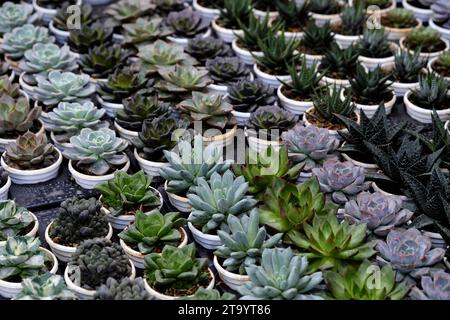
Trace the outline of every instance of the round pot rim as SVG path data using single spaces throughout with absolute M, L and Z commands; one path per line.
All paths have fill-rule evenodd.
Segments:
M 56 139 L 54 131 L 50 131 L 50 137 L 55 145 L 56 143 L 66 148 L 71 148 L 73 145 L 69 142 L 61 142 Z
M 216 255 L 214 255 L 213 262 L 214 266 L 218 272 L 219 274 L 223 274 L 225 276 L 229 278 L 233 278 L 239 281 L 250 281 L 250 277 L 247 275 L 241 275 L 227 270 L 221 266 Z
M 257 76 L 257 77 L 261 77 L 267 79 L 269 79 L 275 81 L 279 81 L 279 79 L 284 80 L 282 81 L 290 79 L 290 75 L 289 74 L 281 75 L 272 75 L 267 73 L 263 71 L 259 68 L 257 63 L 256 62 L 253 66 L 253 70 Z
M 423 24 L 421 20 L 417 18 L 416 17 L 416 21 L 417 25 L 413 27 L 403 28 L 398 28 L 382 25 L 387 33 L 408 33 L 414 29 L 415 28 L 421 27 Z M 382 17 L 386 15 L 387 14 L 383 14 Z
M 220 239 L 218 235 L 206 234 L 201 231 L 194 226 L 189 220 L 188 223 L 187 222 L 189 228 L 192 233 L 205 239 L 210 240 L 216 241 L 219 239 Z
M 375 181 L 372 181 L 372 187 L 376 192 L 380 192 L 386 195 L 398 197 L 404 201 L 410 200 L 409 199 L 408 197 L 404 195 L 394 194 L 388 192 L 382 189 L 377 185 Z
M 341 152 L 341 154 L 344 158 L 346 161 L 350 161 L 357 165 L 367 169 L 378 169 L 378 165 L 374 163 L 366 163 L 356 160 L 355 160 L 348 155 L 349 154 L 345 152 Z M 345 142 L 341 145 L 343 146 L 347 143 Z
M 237 123 L 233 128 L 222 134 L 209 137 L 206 137 L 202 136 L 203 142 L 214 142 L 220 140 L 224 140 L 230 137 L 235 135 L 237 128 Z
M 168 165 L 170 163 L 168 162 L 156 162 L 148 160 L 145 159 L 141 157 L 137 151 L 137 148 L 134 148 L 134 155 L 138 161 L 139 162 L 147 163 L 152 166 L 164 167 Z
M 442 37 L 439 39 L 445 44 L 445 48 L 442 50 L 431 52 L 421 52 L 420 51 L 419 56 L 424 57 L 428 57 L 432 56 L 439 55 L 444 52 L 449 50 L 450 48 L 450 44 L 448 40 Z M 404 41 L 406 40 L 406 36 L 402 36 L 404 37 L 400 38 L 399 43 L 401 49 L 408 50 L 410 53 L 415 52 L 404 45 Z
M 40 11 L 44 13 L 45 14 L 52 15 L 56 14 L 58 10 L 56 9 L 50 9 L 43 7 L 40 6 L 37 2 L 37 0 L 33 0 L 33 2 L 32 3 L 35 8 L 36 11 Z M 82 4 L 82 0 L 77 0 L 76 4 L 78 6 Z
M 264 52 L 260 51 L 252 51 L 242 48 L 237 44 L 238 40 L 236 37 L 231 43 L 231 46 L 234 51 L 246 56 L 253 57 L 252 54 L 258 56 L 262 56 Z
M 235 33 L 239 33 L 243 32 L 242 29 L 231 29 L 220 26 L 217 22 L 218 21 L 220 17 L 215 17 L 211 22 L 212 27 L 213 29 L 223 33 L 233 34 L 234 35 Z
M 215 14 L 219 15 L 220 14 L 220 10 L 218 9 L 214 9 L 206 7 L 203 6 L 198 3 L 198 0 L 193 0 L 193 1 L 192 5 L 195 10 L 202 11 L 206 13 Z
M 80 177 L 83 179 L 93 181 L 104 181 L 105 179 L 109 180 L 113 178 L 116 171 L 127 171 L 130 166 L 130 160 L 126 154 L 128 160 L 127 161 L 124 166 L 120 169 L 118 169 L 114 172 L 110 174 L 98 176 L 93 176 L 82 173 L 76 170 L 73 165 L 73 161 L 69 159 L 68 167 L 69 165 L 69 170 L 72 174 L 72 176 L 74 172 Z
M 234 110 L 231 112 L 236 116 L 240 117 L 244 117 L 249 118 L 251 114 L 251 112 L 242 112 Z
M 402 0 L 402 4 L 404 8 L 413 11 L 415 11 L 422 14 L 432 14 L 432 10 L 430 9 L 425 9 L 416 7 L 411 4 L 406 0 Z
M 168 182 L 166 179 L 164 186 L 164 188 L 165 192 L 173 198 L 181 202 L 189 203 L 189 199 L 187 197 L 183 197 L 173 193 L 167 191 L 167 188 Z
M 189 40 L 194 39 L 192 38 L 183 37 L 167 36 L 166 39 L 170 41 L 174 42 L 178 44 L 187 44 Z M 206 38 L 210 36 L 212 32 L 211 30 L 212 29 L 208 27 L 204 33 L 200 33 L 195 36 L 201 36 L 202 38 Z
M 12 182 L 10 176 L 8 175 L 6 182 L 4 186 L 0 187 L 0 194 L 8 191 L 11 186 Z
M 98 93 L 96 93 L 96 97 L 101 105 L 113 109 L 122 109 L 124 108 L 123 104 L 117 103 L 113 103 L 105 101 L 102 98 Z
M 450 30 L 442 27 L 435 23 L 432 17 L 431 16 L 428 22 L 430 27 L 439 31 L 440 33 L 445 34 L 450 34 Z
M 377 110 L 379 106 L 379 104 L 369 105 L 361 104 L 356 102 L 352 100 L 353 103 L 357 106 L 361 107 L 365 109 L 372 110 Z M 387 104 L 387 106 L 395 104 L 397 97 L 394 91 L 394 90 L 391 89 L 390 92 L 392 96 L 388 101 L 383 101 L 386 106 Z M 345 90 L 341 90 L 341 99 L 345 99 Z
M 53 19 L 52 19 L 49 24 L 49 30 L 54 34 L 58 36 L 67 37 L 71 36 L 69 31 L 65 31 L 58 28 L 54 25 Z
M 364 62 L 369 63 L 375 63 L 379 62 L 383 63 L 390 62 L 394 60 L 395 60 L 395 55 L 396 53 L 399 49 L 398 45 L 392 42 L 390 42 L 391 51 L 392 55 L 387 57 L 382 58 L 378 58 L 368 57 L 361 55 L 360 54 L 358 58 L 363 64 Z
M 41 128 L 34 134 L 44 134 L 45 132 L 45 128 L 44 124 L 41 119 L 37 119 L 37 121 L 41 124 Z M 7 143 L 9 144 L 10 143 L 14 142 L 19 136 L 17 137 L 12 139 L 0 138 L 0 142 Z M 23 91 L 24 96 L 28 98 L 28 93 L 27 95 L 24 91 L 20 90 L 22 93 Z
M 132 131 L 124 128 L 118 124 L 116 120 L 114 120 L 113 124 L 114 126 L 118 131 L 131 136 L 138 137 L 139 132 L 135 131 Z
M 406 107 L 411 109 L 422 114 L 428 114 L 431 116 L 433 112 L 432 110 L 426 109 L 416 105 L 408 98 L 412 94 L 412 90 L 408 90 L 404 96 L 403 100 Z M 450 115 L 450 109 L 445 109 L 443 110 L 436 110 L 436 113 L 441 116 L 446 116 Z
M 309 108 L 305 111 L 305 113 L 303 119 L 303 121 L 309 124 L 314 126 L 315 125 L 311 123 L 305 118 L 307 117 L 306 115 L 311 112 L 314 108 L 314 106 L 313 106 Z M 326 129 L 332 133 L 336 132 L 336 135 L 338 131 L 347 130 L 345 127 L 344 128 L 335 130 L 331 129 L 323 128 Z M 355 122 L 359 123 L 360 121 L 360 115 L 356 108 L 354 111 L 354 113 L 357 117 L 357 121 Z
M 296 105 L 300 107 L 304 107 L 313 103 L 312 101 L 302 101 L 296 100 L 289 98 L 283 94 L 282 89 L 284 88 L 284 84 L 282 84 L 278 87 L 277 92 L 277 94 L 280 99 L 280 100 L 284 100 L 289 103 L 293 105 Z
M 9 166 L 4 159 L 4 154 L 5 156 L 6 150 L 1 156 L 1 166 L 5 168 L 5 170 L 14 174 L 15 174 L 23 176 L 32 176 L 44 173 L 46 173 L 53 170 L 57 168 L 61 165 L 63 159 L 61 151 L 55 147 L 54 149 L 57 151 L 58 155 L 58 159 L 51 165 L 47 167 L 39 169 L 31 170 L 26 170 L 16 169 Z

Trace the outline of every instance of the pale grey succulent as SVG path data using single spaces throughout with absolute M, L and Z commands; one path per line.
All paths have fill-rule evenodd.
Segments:
M 430 276 L 422 276 L 421 280 L 421 284 L 422 290 L 416 286 L 411 289 L 410 296 L 413 300 L 450 300 L 450 274 L 443 271 L 443 270 L 433 271 Z
M 63 276 L 57 275 L 51 273 L 47 273 L 42 275 L 29 278 L 23 279 L 22 284 L 22 289 L 18 295 L 13 299 L 18 300 L 76 300 L 77 298 L 73 292 L 67 288 Z
M 37 17 L 37 15 L 33 15 L 33 6 L 27 3 L 23 3 L 18 4 L 8 1 L 6 1 L 0 8 L 0 35 L 7 33 L 11 31 L 15 28 L 23 25 L 28 23 L 32 23 Z
M 355 196 L 359 193 L 366 190 L 370 187 L 370 182 L 365 182 L 365 177 L 364 168 L 356 166 L 350 161 L 341 162 L 341 161 L 330 159 L 332 160 L 326 160 L 321 168 L 313 168 L 312 171 L 313 175 L 317 176 L 320 184 L 321 191 L 327 194 L 330 194 L 333 201 L 338 204 L 345 204 L 349 199 L 349 197 Z
M 14 29 L 9 33 L 4 34 L 2 43 L 0 47 L 4 53 L 8 54 L 11 58 L 16 59 L 20 59 L 28 49 L 30 49 L 37 43 L 52 43 L 56 40 L 53 36 L 49 36 L 48 28 L 36 26 L 30 24 L 25 25 Z
M 331 159 L 337 159 L 337 157 L 334 153 L 339 146 L 340 142 L 337 138 L 331 135 L 327 129 L 324 129 L 313 126 L 304 126 L 300 122 L 298 124 L 281 135 L 282 140 L 287 147 L 290 159 L 291 159 L 296 163 L 304 162 L 306 164 L 301 171 L 310 172 L 313 168 L 317 167 L 326 160 Z

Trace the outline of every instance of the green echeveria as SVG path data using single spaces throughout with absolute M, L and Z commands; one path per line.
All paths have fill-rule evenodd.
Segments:
M 23 134 L 33 126 L 34 121 L 38 119 L 41 113 L 41 107 L 34 108 L 30 108 L 30 105 L 26 97 L 20 97 L 15 99 L 8 95 L 2 95 L 0 98 L 0 135 L 14 135 L 14 133 Z
M 50 43 L 54 42 L 55 38 L 53 36 L 49 36 L 48 29 L 44 27 L 39 27 L 31 24 L 27 24 L 20 27 L 13 29 L 10 33 L 6 33 L 3 37 L 3 42 L 0 47 L 4 53 L 8 54 L 11 58 L 16 59 L 20 59 L 24 54 L 27 50 L 32 48 L 34 44 L 39 43 Z
M 0 7 L 0 34 L 3 34 L 9 32 L 15 28 L 23 25 L 28 23 L 32 23 L 37 17 L 36 15 L 32 15 L 33 11 L 32 4 L 24 3 L 17 4 L 7 1 Z

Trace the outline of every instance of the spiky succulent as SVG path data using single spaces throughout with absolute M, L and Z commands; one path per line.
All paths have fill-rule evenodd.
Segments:
M 0 135 L 4 138 L 17 138 L 17 136 L 23 134 L 32 128 L 39 117 L 41 113 L 41 107 L 31 108 L 27 98 L 22 96 L 15 99 L 8 95 L 0 95 Z
M 259 80 L 252 80 L 254 81 L 244 79 L 237 82 L 228 87 L 227 101 L 232 105 L 234 110 L 241 112 L 253 113 L 258 107 L 274 105 L 277 99 L 274 93 L 274 89 L 268 85 Z
M 64 153 L 68 158 L 76 162 L 76 166 L 85 173 L 97 176 L 104 175 L 116 169 L 120 169 L 128 162 L 128 157 L 122 152 L 127 148 L 128 144 L 125 140 L 116 136 L 115 131 L 107 128 L 102 128 L 98 130 L 93 130 L 89 128 L 83 128 L 79 135 L 71 137 L 70 142 L 73 148 L 68 148 Z
M 284 132 L 292 128 L 298 122 L 298 117 L 294 114 L 287 110 L 282 109 L 279 107 L 274 105 L 272 106 L 264 106 L 259 108 L 254 112 L 250 116 L 246 123 L 247 128 L 252 129 L 257 131 L 253 133 L 248 132 L 250 134 L 259 133 L 261 140 L 262 139 L 261 135 L 267 135 L 267 141 L 270 137 L 274 140 L 279 140 L 282 132 Z
M 47 168 L 58 160 L 58 154 L 52 144 L 47 143 L 47 138 L 45 133 L 34 134 L 28 130 L 26 133 L 20 136 L 13 142 L 6 146 L 6 151 L 3 156 L 5 161 L 10 167 L 21 170 L 34 170 Z
M 260 51 L 258 43 L 258 38 L 263 38 L 270 34 L 274 35 L 273 34 L 281 28 L 281 24 L 277 23 L 269 24 L 269 15 L 266 15 L 262 20 L 253 15 L 251 15 L 248 22 L 243 22 L 239 21 L 240 28 L 244 34 L 236 34 L 237 39 L 239 46 L 244 48 L 249 51 Z
M 43 274 L 48 271 L 46 264 L 46 262 L 49 262 L 45 252 L 40 249 L 40 240 L 36 238 L 24 236 L 17 236 L 13 237 L 9 237 L 4 245 L 0 246 L 0 280 L 17 282 L 17 278 L 23 279 Z
M 200 287 L 195 293 L 194 295 L 180 298 L 180 300 L 235 300 L 236 296 L 233 294 L 226 292 L 225 291 L 222 295 L 218 290 L 214 289 L 206 289 L 202 287 Z
M 354 78 L 350 79 L 351 93 L 355 102 L 365 105 L 378 105 L 381 103 L 390 101 L 393 96 L 393 92 L 390 87 L 392 83 L 389 79 L 391 75 L 385 75 L 380 67 L 378 67 L 373 70 L 366 71 L 361 65 L 358 64 Z
M 0 35 L 10 32 L 16 27 L 20 27 L 26 24 L 31 23 L 38 17 L 33 14 L 33 8 L 31 4 L 21 2 L 19 4 L 8 1 L 5 1 L 0 8 Z
M 94 296 L 94 300 L 150 300 L 150 296 L 145 288 L 145 284 L 142 278 L 137 278 L 132 280 L 129 278 L 124 278 L 119 281 L 113 278 L 107 278 L 106 283 L 98 287 Z
M 46 274 L 35 276 L 31 278 L 26 278 L 22 280 L 22 288 L 18 295 L 13 299 L 18 300 L 76 300 L 75 294 L 67 288 L 63 277 L 59 275 L 55 275 L 50 273 L 46 273 Z
M 394 8 L 396 9 L 389 10 L 386 14 L 382 16 L 381 21 L 384 26 L 392 28 L 396 28 L 403 29 L 410 28 L 414 27 L 418 25 L 417 19 L 412 11 L 401 8 Z
M 445 0 L 437 0 L 431 5 L 432 13 L 433 13 L 432 17 L 434 22 L 438 24 L 447 29 L 450 29 L 450 4 Z
M 341 6 L 338 0 L 311 0 L 310 3 L 310 10 L 315 13 L 328 15 L 335 14 L 339 13 L 341 10 Z
M 419 88 L 413 89 L 410 98 L 417 106 L 430 110 L 434 109 L 439 110 L 445 109 L 448 104 L 450 100 L 450 95 L 448 89 L 448 83 L 445 78 L 434 72 L 427 73 L 429 74 L 419 76 Z
M 309 13 L 310 9 L 308 2 L 298 1 L 288 1 L 276 0 L 276 7 L 279 14 L 278 20 L 282 23 L 285 30 L 289 32 L 295 32 L 302 31 L 305 27 L 310 21 L 310 17 Z
M 163 25 L 163 19 L 157 17 L 155 18 L 139 18 L 136 22 L 128 24 L 124 24 L 123 27 L 125 31 L 125 43 L 128 43 L 140 46 L 150 43 L 158 39 L 163 38 L 173 33 L 173 31 Z
M 242 60 L 236 57 L 217 57 L 213 59 L 208 59 L 205 64 L 206 68 L 209 72 L 209 75 L 215 84 L 228 86 L 240 80 L 249 79 L 250 77 L 250 71 L 247 67 Z
M 364 31 L 363 36 L 358 42 L 356 46 L 357 46 L 360 55 L 365 57 L 376 58 L 384 58 L 392 56 L 396 53 L 392 51 L 391 44 L 387 39 L 384 28 L 375 28 L 371 29 L 367 27 Z
M 267 249 L 262 252 L 261 266 L 253 265 L 246 268 L 247 273 L 250 277 L 250 283 L 245 284 L 238 288 L 239 293 L 242 295 L 241 300 L 304 300 L 313 299 L 317 301 L 320 297 L 310 294 L 322 281 L 322 272 L 309 273 L 308 270 L 309 265 L 308 260 L 305 256 L 294 255 L 291 248 L 281 249 L 283 248 L 276 248 L 274 249 Z
M 30 212 L 26 208 L 17 206 L 14 200 L 2 200 L 0 203 L 0 240 L 3 241 L 7 240 L 8 237 L 13 237 L 17 235 L 23 235 L 29 227 L 33 225 L 34 219 Z
M 219 8 L 220 14 L 218 22 L 226 28 L 231 29 L 240 29 L 240 22 L 244 23 L 248 22 L 252 13 L 252 0 L 244 0 L 240 1 L 228 0 L 223 0 L 223 5 Z
M 170 166 L 161 168 L 161 176 L 167 180 L 167 191 L 178 194 L 184 194 L 193 186 L 197 184 L 200 177 L 204 177 L 205 180 L 209 180 L 211 176 L 214 172 L 223 173 L 228 170 L 231 165 L 231 161 L 227 160 L 223 161 L 223 150 L 217 147 L 212 144 L 203 149 L 197 146 L 192 147 L 190 142 L 181 140 L 178 144 L 179 153 L 172 152 L 164 150 L 164 154 Z
M 330 46 L 330 49 L 325 53 L 323 58 L 319 67 L 320 70 L 326 70 L 326 75 L 331 78 L 338 79 L 350 79 L 354 76 L 358 64 L 358 60 L 359 54 L 358 50 L 353 46 L 343 49 L 342 49 L 335 43 Z
M 95 85 L 91 83 L 88 75 L 80 75 L 70 72 L 65 72 L 56 70 L 54 71 L 50 71 L 47 76 L 41 75 L 34 75 L 38 86 L 34 88 L 33 95 L 36 100 L 42 102 L 48 106 L 54 106 L 61 102 L 81 102 L 88 99 L 95 91 Z
M 413 50 L 420 49 L 421 52 L 434 52 L 442 50 L 445 48 L 445 44 L 443 42 L 440 37 L 440 33 L 436 30 L 435 30 L 430 27 L 421 27 L 415 28 L 405 37 L 404 44 L 408 49 Z
M 165 24 L 167 24 L 170 28 L 174 30 L 174 36 L 182 38 L 192 38 L 201 33 L 205 33 L 209 26 L 209 22 L 203 19 L 199 13 L 195 12 L 190 8 L 187 8 L 183 10 L 178 12 L 170 12 L 165 20 Z
M 413 300 L 450 300 L 450 290 L 449 292 L 450 284 L 450 274 L 440 270 L 434 272 L 429 276 L 422 276 L 421 280 L 421 284 L 422 290 L 416 286 L 411 289 L 410 296 Z
M 424 68 L 426 67 L 426 61 L 420 58 L 420 51 L 418 50 L 414 51 L 414 53 L 405 50 L 401 50 L 396 53 L 395 58 L 394 67 L 392 71 L 392 77 L 395 81 L 403 83 L 414 83 L 419 81 L 419 76 Z
M 281 137 L 288 150 L 289 156 L 293 161 L 295 163 L 304 163 L 303 172 L 311 172 L 312 169 L 318 167 L 326 160 L 336 158 L 335 152 L 340 144 L 340 141 L 335 137 L 329 134 L 328 130 L 311 126 L 305 127 L 300 123 L 287 131 L 282 133 Z
M 208 182 L 204 177 L 198 177 L 197 185 L 191 188 L 191 192 L 187 196 L 192 207 L 192 210 L 188 220 L 190 222 L 204 233 L 210 234 L 220 229 L 228 232 L 227 219 L 229 215 L 239 215 L 245 213 L 253 208 L 258 202 L 254 199 L 245 195 L 248 189 L 248 184 L 243 176 L 235 178 L 232 171 L 228 170 L 222 175 L 216 172 L 213 172 Z
M 131 268 L 130 261 L 118 243 L 114 243 L 109 240 L 98 238 L 88 240 L 85 240 L 78 246 L 76 251 L 68 263 L 69 272 L 69 276 L 73 282 L 85 289 L 90 290 L 94 290 L 106 282 L 109 277 L 119 281 L 131 275 Z
M 108 221 L 105 215 L 100 211 L 101 203 L 94 198 L 84 199 L 73 197 L 62 202 L 58 210 L 58 214 L 51 226 L 49 230 L 49 236 L 56 243 L 67 246 L 78 246 L 83 240 L 92 239 L 97 237 L 102 238 L 106 237 L 109 231 Z
M 67 3 L 61 7 L 57 12 L 52 21 L 55 28 L 64 31 L 70 31 L 75 29 L 71 26 L 66 24 L 72 21 L 71 18 L 73 19 L 73 11 L 68 8 L 74 4 Z M 89 24 L 94 20 L 93 13 L 93 9 L 91 5 L 87 4 L 84 4 L 80 6 L 76 6 L 80 9 L 77 23 L 79 20 L 81 26 Z
M 185 49 L 186 52 L 193 57 L 203 64 L 205 63 L 207 59 L 213 59 L 217 57 L 224 57 L 233 55 L 231 48 L 220 39 L 212 37 L 195 36 L 197 37 L 190 39 Z
M 129 176 L 126 172 L 119 171 L 114 174 L 114 178 L 112 179 L 97 185 L 96 188 L 102 195 L 102 202 L 113 215 L 116 216 L 128 214 L 133 214 L 138 210 L 148 210 L 153 209 L 161 205 L 161 201 L 158 192 L 151 188 L 150 185 L 152 180 L 152 176 L 146 176 L 142 170 Z
M 10 32 L 3 35 L 3 41 L 0 46 L 1 50 L 10 57 L 16 60 L 18 60 L 23 57 L 24 53 L 29 49 L 30 49 L 37 43 L 50 43 L 54 42 L 55 38 L 51 36 L 49 36 L 48 29 L 44 27 L 35 26 L 31 24 L 25 24 L 25 25 L 15 28 Z
M 382 258 L 392 266 L 394 270 L 398 271 L 397 276 L 400 279 L 407 275 L 416 278 L 421 278 L 419 277 L 430 273 L 430 267 L 441 261 L 445 254 L 445 250 L 441 248 L 437 248 L 431 249 L 431 240 L 426 236 L 421 234 L 421 232 L 415 228 L 405 229 L 398 228 L 390 231 L 385 242 L 379 241 L 376 248 Z
M 304 35 L 300 43 L 300 48 L 303 52 L 316 55 L 322 55 L 326 53 L 332 46 L 332 45 L 336 43 L 334 39 L 333 31 L 329 23 L 327 23 L 323 26 L 319 27 L 314 23 L 310 22 L 304 30 Z
M 136 246 L 141 253 L 145 255 L 155 251 L 156 247 L 160 249 L 167 245 L 178 246 L 183 239 L 180 229 L 185 223 L 185 219 L 180 217 L 180 213 L 176 212 L 170 212 L 163 214 L 158 210 L 155 210 L 145 213 L 141 211 L 136 212 L 136 221 L 119 234 L 119 237 L 129 245 Z
M 80 29 L 74 29 L 70 31 L 70 35 L 68 40 L 68 44 L 72 51 L 81 54 L 87 54 L 91 48 L 101 45 L 112 45 L 113 35 L 113 28 L 108 28 L 99 22 L 93 22 L 95 23 L 82 24 Z
M 357 267 L 349 265 L 339 266 L 338 272 L 330 271 L 325 272 L 324 277 L 326 284 L 330 291 L 332 298 L 340 300 L 399 300 L 405 297 L 411 287 L 405 280 L 396 284 L 396 273 L 390 265 L 386 265 L 381 268 L 374 264 L 372 264 L 367 260 L 365 260 Z M 372 280 L 377 277 L 376 283 Z
M 121 0 L 117 2 L 108 6 L 104 13 L 110 18 L 105 21 L 106 26 L 111 26 L 115 28 L 120 30 L 120 27 L 124 24 L 136 21 L 140 17 L 150 16 L 156 7 L 155 4 L 145 0 Z
M 163 249 L 161 253 L 151 253 L 145 256 L 144 260 L 145 264 L 145 278 L 151 286 L 157 286 L 160 288 L 164 288 L 169 292 L 164 293 L 170 295 L 173 289 L 183 292 L 188 292 L 194 286 L 201 285 L 202 282 L 208 279 L 207 262 L 207 258 L 196 258 L 196 251 L 195 244 L 192 243 L 181 248 L 166 245 Z
M 341 21 L 338 27 L 338 33 L 341 34 L 351 36 L 355 36 L 363 34 L 366 24 L 367 20 L 366 12 L 364 7 L 358 3 L 354 4 L 356 5 L 350 6 L 346 6 L 342 11 L 340 15 Z

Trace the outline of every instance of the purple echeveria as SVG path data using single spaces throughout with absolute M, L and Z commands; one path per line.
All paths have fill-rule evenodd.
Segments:
M 370 187 L 370 183 L 365 181 L 364 168 L 355 165 L 349 161 L 341 162 L 337 160 L 331 159 L 324 162 L 321 168 L 313 168 L 312 173 L 318 178 L 322 192 L 330 194 L 333 201 L 338 204 L 343 204 L 347 202 L 349 196 L 353 196 L 361 192 L 366 190 Z
M 437 270 L 439 271 L 432 272 L 430 276 L 423 276 L 421 279 L 421 283 L 422 291 L 417 286 L 412 288 L 410 293 L 410 297 L 414 300 L 450 300 L 450 275 L 442 270 Z
M 345 204 L 345 213 L 349 220 L 358 223 L 366 223 L 368 229 L 378 236 L 385 237 L 390 230 L 407 222 L 412 217 L 413 212 L 407 209 L 402 209 L 402 199 L 397 196 L 389 196 L 379 192 L 371 193 L 367 192 L 358 193 L 356 200 L 351 200 Z

